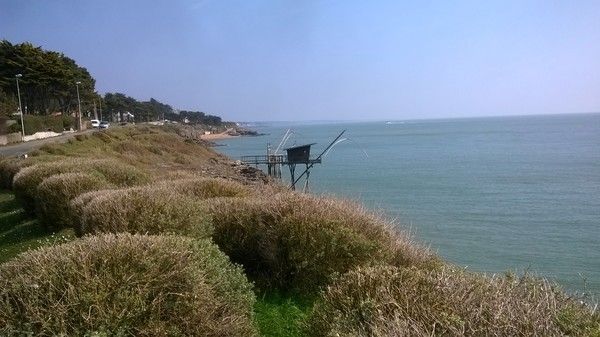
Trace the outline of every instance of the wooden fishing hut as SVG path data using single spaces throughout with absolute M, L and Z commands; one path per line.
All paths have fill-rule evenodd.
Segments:
M 297 182 L 304 176 L 306 176 L 303 190 L 307 191 L 309 186 L 310 170 L 315 164 L 320 164 L 322 156 L 339 140 L 345 131 L 344 129 L 320 155 L 315 158 L 311 159 L 310 154 L 311 146 L 317 144 L 314 143 L 291 147 L 285 149 L 286 154 L 277 154 L 279 148 L 272 154 L 269 144 L 267 147 L 267 155 L 241 156 L 242 163 L 255 166 L 262 165 L 267 165 L 267 175 L 276 179 L 281 179 L 281 167 L 285 165 L 289 166 L 291 181 L 290 189 L 295 190 Z M 296 165 L 305 165 L 305 170 L 296 178 Z
M 295 185 L 297 181 L 295 177 L 295 170 L 297 164 L 303 164 L 307 166 L 305 170 L 306 176 L 304 190 L 308 189 L 309 180 L 310 172 L 310 167 L 315 164 L 321 164 L 321 158 L 310 159 L 310 152 L 311 146 L 317 144 L 315 143 L 297 146 L 285 149 L 287 153 L 287 160 L 286 165 L 288 165 L 290 171 L 291 183 L 291 189 L 295 191 Z
M 278 179 L 281 179 L 281 170 L 283 165 L 289 166 L 291 181 L 291 189 L 295 191 L 296 179 L 296 165 L 300 164 L 304 164 L 307 170 L 306 175 L 305 189 L 307 188 L 310 174 L 310 166 L 321 163 L 321 158 L 310 159 L 310 152 L 311 146 L 317 143 L 312 143 L 304 145 L 287 148 L 285 150 L 287 154 L 274 154 L 270 153 L 270 149 L 267 150 L 267 155 L 263 156 L 242 156 L 241 161 L 245 164 L 257 166 L 260 165 L 267 165 L 267 174 L 271 177 Z

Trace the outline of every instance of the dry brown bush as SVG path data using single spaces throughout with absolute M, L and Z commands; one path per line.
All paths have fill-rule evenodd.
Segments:
M 580 336 L 589 336 L 600 333 L 600 318 L 585 306 L 569 298 L 560 290 L 546 281 L 529 277 L 499 276 L 489 277 L 446 268 L 430 271 L 414 268 L 398 268 L 390 266 L 359 268 L 344 275 L 325 291 L 321 300 L 315 306 L 308 325 L 309 336 L 561 336 L 565 335 Z M 576 321 L 579 325 L 571 324 L 570 320 Z
M 152 188 L 155 189 L 170 190 L 180 194 L 191 196 L 201 199 L 220 197 L 242 197 L 249 196 L 253 193 L 252 189 L 239 183 L 229 180 L 217 178 L 188 178 L 169 181 L 162 181 L 155 184 Z
M 5 158 L 0 161 L 0 183 L 2 188 L 8 189 L 12 188 L 12 181 L 15 175 L 22 167 L 24 163 L 23 159 L 15 158 Z
M 170 181 L 184 179 L 189 179 L 202 178 L 202 175 L 201 175 L 195 171 L 191 170 L 169 170 L 165 172 L 164 172 L 156 177 L 157 181 L 157 182 L 164 181 Z
M 107 189 L 105 190 L 99 190 L 82 193 L 71 201 L 69 207 L 71 213 L 72 223 L 73 228 L 77 236 L 83 236 L 82 227 L 82 222 L 84 210 L 88 203 L 96 198 L 109 192 L 115 189 Z
M 22 169 L 14 176 L 13 185 L 13 189 L 17 198 L 28 213 L 32 214 L 35 209 L 35 199 L 38 185 L 45 179 L 53 175 L 64 173 L 85 172 L 96 172 L 104 176 L 109 183 L 119 186 L 131 186 L 143 184 L 149 182 L 150 178 L 147 174 L 136 168 L 130 165 L 124 164 L 116 160 L 110 159 L 97 160 L 82 158 L 70 158 L 57 161 L 37 164 Z
M 209 217 L 200 201 L 202 199 L 224 196 L 230 197 L 250 195 L 251 189 L 240 184 L 222 179 L 208 178 L 190 178 L 171 181 L 159 181 L 150 185 L 126 189 L 102 191 L 86 193 L 71 202 L 72 217 L 78 220 L 75 228 L 78 235 L 101 232 L 157 233 L 172 232 L 199 237 L 208 237 L 212 232 L 212 224 Z
M 46 178 L 58 174 L 72 172 L 76 172 L 80 163 L 74 160 L 61 160 L 61 161 L 38 164 L 23 168 L 14 176 L 13 183 L 13 188 L 16 197 L 28 213 L 34 214 L 35 206 L 35 197 L 38 185 Z
M 111 186 L 101 174 L 71 173 L 64 173 L 51 176 L 43 180 L 37 188 L 36 199 L 36 213 L 40 222 L 45 228 L 53 230 L 59 230 L 66 227 L 72 227 L 75 220 L 70 201 L 85 192 L 97 190 L 103 188 L 107 188 Z
M 66 244 L 27 252 L 0 266 L 0 335 L 5 336 L 193 336 L 256 336 L 252 310 L 254 298 L 250 285 L 239 267 L 232 265 L 226 256 L 207 240 L 197 240 L 174 236 L 151 236 L 120 234 L 92 236 Z
M 110 183 L 120 187 L 127 187 L 143 185 L 151 182 L 151 178 L 149 174 L 142 170 L 131 165 L 126 164 L 115 159 L 103 159 L 101 160 L 92 160 L 89 164 L 89 169 L 97 172 L 104 176 Z M 88 168 L 86 164 L 82 166 L 83 172 L 87 172 Z
M 432 266 L 436 264 L 436 258 L 429 252 L 389 228 L 389 224 L 357 204 L 333 199 L 290 193 L 281 193 L 271 196 L 244 198 L 225 198 L 207 199 L 205 203 L 208 211 L 212 215 L 215 228 L 214 239 L 221 249 L 235 261 L 243 265 L 249 276 L 263 288 L 276 288 L 285 291 L 311 292 L 328 283 L 332 277 L 360 265 L 398 262 L 407 265 Z
M 147 188 L 136 188 L 100 191 L 92 194 L 86 194 L 73 201 L 74 215 L 80 216 L 75 227 L 77 235 L 104 233 L 117 233 L 121 232 L 154 234 L 167 233 L 176 233 L 201 238 L 208 238 L 212 234 L 213 228 L 210 218 L 204 210 L 200 201 L 195 198 L 164 189 Z
M 56 156 L 52 156 L 42 155 L 44 156 L 39 156 L 24 158 L 11 157 L 3 158 L 0 162 L 0 187 L 7 189 L 12 189 L 13 180 L 15 175 L 23 168 L 41 162 L 57 161 L 65 157 Z

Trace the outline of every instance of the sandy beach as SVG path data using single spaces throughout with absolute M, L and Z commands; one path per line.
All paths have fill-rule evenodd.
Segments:
M 238 137 L 240 136 L 233 136 L 229 133 L 233 131 L 234 130 L 230 128 L 221 133 L 218 133 L 204 134 L 200 136 L 201 139 L 210 141 L 224 139 Z

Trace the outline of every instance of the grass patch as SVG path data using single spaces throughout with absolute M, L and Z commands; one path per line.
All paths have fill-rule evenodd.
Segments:
M 307 318 L 312 307 L 312 301 L 310 300 L 292 296 L 283 296 L 278 293 L 270 293 L 259 296 L 254 307 L 255 317 L 261 336 L 268 337 L 306 337 L 304 325 Z
M 30 249 L 60 243 L 71 240 L 75 237 L 72 230 L 64 230 L 57 233 L 52 233 L 44 230 L 37 224 L 37 220 L 26 215 L 24 211 L 15 198 L 12 192 L 5 190 L 0 190 L 0 263 L 6 262 L 21 253 Z

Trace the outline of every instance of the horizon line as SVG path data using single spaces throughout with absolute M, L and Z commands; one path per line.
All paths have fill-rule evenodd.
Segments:
M 240 123 L 341 123 L 364 122 L 384 122 L 388 121 L 393 122 L 416 121 L 450 120 L 457 119 L 468 119 L 491 118 L 503 118 L 526 117 L 558 116 L 569 115 L 587 115 L 600 114 L 600 111 L 592 111 L 590 112 L 578 112 L 556 113 L 544 113 L 504 115 L 492 115 L 470 116 L 429 117 L 421 118 L 391 119 L 378 118 L 376 119 L 334 119 L 292 120 L 259 120 L 253 121 L 249 120 L 241 121 L 237 121 L 231 120 L 231 122 Z

